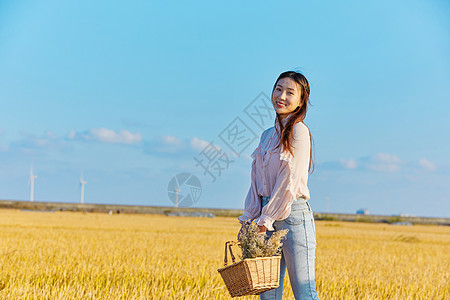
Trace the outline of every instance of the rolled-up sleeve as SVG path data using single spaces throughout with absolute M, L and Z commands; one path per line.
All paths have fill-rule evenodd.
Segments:
M 248 192 L 245 200 L 244 209 L 244 214 L 238 217 L 238 219 L 241 224 L 246 221 L 251 222 L 256 218 L 260 216 L 261 212 L 261 200 L 258 194 L 257 184 L 258 184 L 256 159 L 257 160 L 257 155 L 261 156 L 260 151 L 263 139 L 267 131 L 264 131 L 261 135 L 258 147 L 255 149 L 251 155 L 253 159 L 251 169 L 251 185 Z
M 298 123 L 294 125 L 293 134 L 294 139 L 292 143 L 292 149 L 293 155 L 286 151 L 280 153 L 281 166 L 278 173 L 277 178 L 269 203 L 263 207 L 260 217 L 255 222 L 261 226 L 265 226 L 268 230 L 273 231 L 273 223 L 277 220 L 282 220 L 288 217 L 291 211 L 291 205 L 297 197 L 297 193 L 301 184 L 306 186 L 310 157 L 310 138 L 308 128 L 302 123 Z M 304 197 L 309 198 L 309 194 Z

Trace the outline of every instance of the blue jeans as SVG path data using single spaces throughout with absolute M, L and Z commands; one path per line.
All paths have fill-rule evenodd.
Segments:
M 286 219 L 279 221 L 275 221 L 273 224 L 275 231 L 285 229 L 289 230 L 286 236 L 283 240 L 282 253 L 280 269 L 280 287 L 270 290 L 260 294 L 260 299 L 265 300 L 282 300 L 283 286 L 286 270 L 287 269 L 294 296 L 296 300 L 313 299 L 319 299 L 315 287 L 315 257 L 316 239 L 314 219 L 312 210 L 307 200 L 303 198 L 297 198 L 292 205 L 291 209 L 291 213 Z M 269 197 L 263 197 L 262 202 L 262 207 L 266 204 Z M 274 231 L 267 231 L 267 235 L 270 237 Z

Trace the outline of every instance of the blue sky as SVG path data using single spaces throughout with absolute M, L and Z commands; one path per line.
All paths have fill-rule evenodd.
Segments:
M 37 176 L 34 195 L 36 201 L 77 202 L 80 198 L 80 173 L 86 178 L 85 202 L 172 206 L 167 189 L 172 176 L 185 172 L 197 176 L 203 186 L 201 195 L 194 207 L 242 208 L 250 183 L 251 154 L 263 130 L 246 115 L 246 109 L 262 93 L 268 96 L 278 75 L 285 70 L 298 70 L 305 74 L 311 85 L 311 106 L 306 120 L 315 141 L 315 171 L 309 178 L 312 210 L 351 213 L 365 207 L 373 214 L 403 214 L 450 217 L 450 119 L 450 3 L 437 1 L 289 1 L 279 3 L 256 1 L 218 3 L 214 2 L 98 1 L 0 1 L 0 199 L 29 200 L 28 176 L 31 163 Z M 213 181 L 196 163 L 195 159 L 211 141 L 234 161 Z M 237 157 L 219 136 L 238 116 L 254 133 L 247 146 Z M 273 118 L 263 124 L 264 129 L 273 126 Z

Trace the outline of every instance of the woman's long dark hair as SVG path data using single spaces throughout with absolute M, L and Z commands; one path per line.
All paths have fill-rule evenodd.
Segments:
M 288 71 L 279 75 L 279 76 L 274 85 L 272 92 L 272 96 L 277 84 L 280 79 L 285 78 L 289 78 L 298 84 L 301 90 L 301 94 L 300 105 L 288 116 L 291 116 L 286 124 L 286 128 L 282 125 L 281 118 L 277 112 L 276 118 L 281 131 L 280 142 L 277 148 L 282 145 L 283 149 L 287 149 L 293 156 L 291 141 L 293 134 L 293 126 L 298 122 L 303 122 L 306 116 L 308 104 L 310 104 L 309 98 L 310 92 L 310 88 L 309 83 L 304 75 L 298 72 L 292 71 Z M 311 173 L 314 171 L 314 164 L 312 156 L 313 141 L 312 136 L 308 128 L 309 133 L 311 142 L 310 153 L 310 159 L 308 171 Z

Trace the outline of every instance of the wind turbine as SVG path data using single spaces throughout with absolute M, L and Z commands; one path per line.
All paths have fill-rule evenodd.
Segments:
M 84 185 L 87 184 L 87 181 L 84 181 L 82 176 L 80 176 L 80 180 L 81 192 L 81 198 L 80 202 L 83 203 L 84 203 Z
M 34 201 L 34 181 L 37 177 L 37 176 L 33 174 L 33 167 L 31 164 L 30 173 L 29 181 L 30 187 L 30 200 L 31 202 Z
M 180 190 L 177 185 L 174 190 L 176 194 L 175 205 L 177 208 L 179 205 L 179 200 L 178 196 L 179 197 L 178 195 L 180 191 Z

